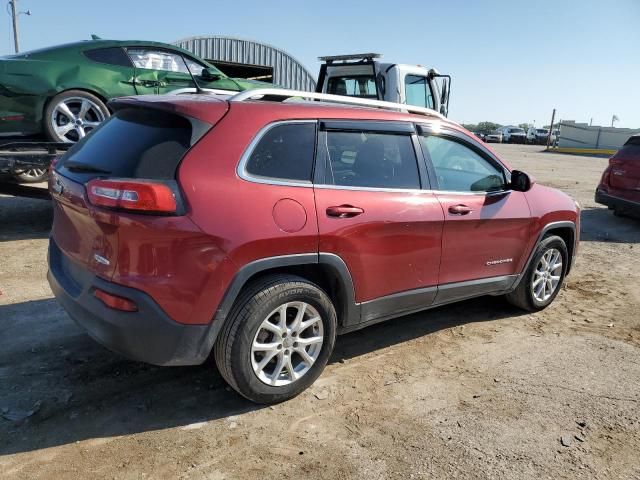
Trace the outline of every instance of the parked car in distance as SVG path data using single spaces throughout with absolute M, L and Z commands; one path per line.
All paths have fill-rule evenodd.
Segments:
M 544 128 L 539 128 L 531 127 L 527 130 L 526 139 L 526 143 L 533 144 L 542 145 L 546 145 L 549 134 L 549 130 Z
M 503 139 L 503 137 L 502 132 L 497 130 L 493 132 L 486 135 L 485 138 L 485 142 L 488 143 L 502 143 Z
M 485 135 L 484 133 L 478 132 L 473 132 L 474 135 L 484 142 L 486 142 Z
M 526 139 L 526 135 L 525 130 L 519 127 L 507 126 L 499 129 L 502 133 L 502 143 L 517 143 L 524 144 Z
M 49 249 L 49 281 L 54 294 L 71 317 L 99 342 L 128 357 L 160 366 L 202 364 L 212 351 L 220 372 L 232 388 L 256 403 L 284 402 L 309 387 L 321 373 L 331 355 L 337 333 L 350 332 L 383 320 L 482 295 L 504 295 L 512 304 L 529 311 L 543 310 L 555 299 L 573 262 L 579 239 L 579 207 L 566 193 L 538 184 L 524 172 L 514 170 L 467 131 L 433 111 L 396 104 L 382 108 L 367 108 L 362 102 L 381 107 L 378 101 L 345 98 L 344 104 L 296 101 L 299 92 L 272 89 L 241 93 L 227 98 L 206 95 L 144 96 L 114 100 L 114 115 L 70 150 L 53 167 L 50 179 L 54 216 Z M 281 102 L 252 100 L 257 96 Z
M 266 85 L 260 82 L 229 78 L 212 65 L 183 49 L 163 43 L 142 41 L 118 41 L 97 39 L 50 47 L 0 58 L 0 137 L 27 136 L 44 134 L 52 142 L 77 142 L 111 114 L 106 102 L 113 98 L 123 96 L 168 93 L 175 90 L 194 87 L 191 73 L 202 88 L 226 91 L 240 91 Z
M 636 216 L 640 215 L 640 135 L 631 136 L 620 150 L 610 158 L 609 163 L 604 172 L 595 194 L 595 201 L 608 207 L 618 215 L 631 215 Z

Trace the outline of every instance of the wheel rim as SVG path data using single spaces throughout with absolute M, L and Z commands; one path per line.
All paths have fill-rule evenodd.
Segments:
M 47 171 L 46 169 L 34 168 L 33 169 L 29 169 L 22 171 L 19 172 L 20 175 L 30 178 L 34 179 L 42 177 Z
M 85 137 L 88 133 L 99 125 L 104 120 L 106 116 L 98 104 L 86 98 L 80 97 L 70 97 L 59 102 L 54 108 L 51 115 L 50 121 L 54 134 L 60 142 L 74 143 Z
M 561 253 L 558 249 L 552 248 L 545 252 L 538 263 L 534 272 L 532 283 L 532 292 L 535 299 L 541 302 L 547 301 L 551 297 L 558 287 L 561 278 L 562 270 L 562 257 Z
M 292 383 L 303 377 L 315 363 L 321 353 L 323 342 L 323 322 L 317 310 L 309 304 L 304 302 L 288 302 L 273 310 L 263 321 L 257 331 L 252 343 L 251 352 L 251 361 L 254 372 L 260 381 L 271 386 L 284 386 Z

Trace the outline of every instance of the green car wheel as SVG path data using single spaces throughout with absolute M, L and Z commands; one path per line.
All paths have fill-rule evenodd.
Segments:
M 80 90 L 68 90 L 57 95 L 48 103 L 43 120 L 45 133 L 51 141 L 59 142 L 74 143 L 80 140 L 103 121 L 111 115 L 105 104 L 96 96 L 88 92 Z

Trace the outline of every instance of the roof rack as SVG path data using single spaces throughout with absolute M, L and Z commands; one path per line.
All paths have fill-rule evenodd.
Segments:
M 229 98 L 228 101 L 239 102 L 250 100 L 278 101 L 281 102 L 294 98 L 299 98 L 317 100 L 325 102 L 366 107 L 371 107 L 389 110 L 419 114 L 427 116 L 435 117 L 442 120 L 447 120 L 444 116 L 438 112 L 432 109 L 404 104 L 354 97 L 321 93 L 272 88 L 274 89 L 259 89 L 243 91 Z
M 350 54 L 330 56 L 324 56 L 318 57 L 318 61 L 323 61 L 329 63 L 336 61 L 359 60 L 371 60 L 382 57 L 382 55 L 378 53 L 364 53 L 360 54 Z

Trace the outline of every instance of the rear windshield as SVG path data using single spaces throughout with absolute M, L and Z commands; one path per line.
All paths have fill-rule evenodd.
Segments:
M 640 162 L 640 137 L 637 141 L 633 139 L 629 141 L 615 154 L 615 158 L 618 158 L 628 160 L 633 160 L 636 162 Z
M 374 99 L 378 99 L 375 77 L 371 75 L 352 75 L 348 76 L 340 76 L 330 77 L 328 81 L 327 93 L 341 95 L 356 97 L 361 97 Z
M 101 174 L 115 177 L 157 179 L 174 179 L 180 161 L 186 152 L 205 131 L 201 123 L 178 115 L 153 109 L 131 108 L 119 111 L 98 128 L 69 150 L 60 163 L 59 170 L 68 177 L 81 176 L 83 181 Z

